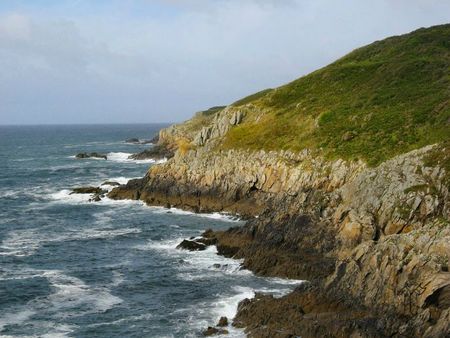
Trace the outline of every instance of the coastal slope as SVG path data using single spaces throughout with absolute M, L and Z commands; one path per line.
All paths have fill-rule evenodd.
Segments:
M 215 107 L 182 124 L 172 126 L 159 132 L 159 145 L 175 152 L 174 157 L 164 164 L 151 167 L 146 176 L 114 189 L 108 196 L 117 199 L 140 199 L 151 205 L 183 208 L 198 212 L 219 211 L 236 213 L 249 220 L 244 226 L 213 234 L 220 254 L 244 259 L 244 266 L 258 274 L 308 280 L 289 295 L 279 298 L 261 295 L 241 303 L 233 323 L 253 337 L 350 337 L 446 337 L 450 332 L 450 197 L 450 25 L 441 25 L 390 38 L 356 50 L 330 65 L 279 88 L 264 90 L 225 107 Z

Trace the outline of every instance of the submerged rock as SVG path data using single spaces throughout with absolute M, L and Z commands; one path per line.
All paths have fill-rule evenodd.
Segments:
M 84 152 L 85 153 L 78 153 L 75 157 L 78 159 L 96 158 L 101 158 L 107 160 L 107 156 L 106 155 L 95 152 L 88 153 Z

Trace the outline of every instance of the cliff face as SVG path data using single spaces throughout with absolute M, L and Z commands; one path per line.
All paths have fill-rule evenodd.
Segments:
M 218 109 L 206 116 L 198 115 L 187 123 L 160 131 L 160 143 L 177 149 L 174 157 L 165 164 L 151 167 L 145 177 L 114 189 L 108 196 L 118 199 L 125 198 L 140 199 L 149 204 L 185 208 L 199 212 L 222 211 L 237 213 L 248 219 L 245 226 L 214 234 L 220 254 L 244 259 L 244 266 L 259 274 L 310 280 L 309 284 L 280 299 L 261 295 L 241 303 L 234 325 L 245 327 L 250 336 L 260 337 L 319 336 L 342 337 L 437 337 L 450 335 L 450 204 L 449 191 L 450 133 L 444 133 L 441 142 L 420 147 L 370 166 L 367 161 L 349 158 L 345 160 L 314 147 L 297 150 L 266 150 L 261 147 L 230 147 L 230 134 L 251 121 L 258 128 L 268 112 L 263 106 L 242 100 L 240 104 Z M 448 95 L 444 104 L 438 104 L 439 114 L 448 114 Z M 342 134 L 342 142 L 351 142 L 357 134 Z M 276 89 L 251 97 L 275 94 Z M 266 137 L 285 137 L 276 133 Z M 258 129 L 258 138 L 265 133 Z
M 297 154 L 290 152 L 248 152 L 232 150 L 216 153 L 207 148 L 191 150 L 183 155 L 179 152 L 166 164 L 151 168 L 145 178 L 114 190 L 110 196 L 114 198 L 138 198 L 150 204 L 186 208 L 199 212 L 214 211 L 226 211 L 238 213 L 250 219 L 245 227 L 218 234 L 220 253 L 245 258 L 244 265 L 257 273 L 316 281 L 321 293 L 327 294 L 332 301 L 338 294 L 342 303 L 355 304 L 369 312 L 386 335 L 400 333 L 411 336 L 432 336 L 433 329 L 441 333 L 448 329 L 450 290 L 449 260 L 450 256 L 449 188 L 445 181 L 445 171 L 438 167 L 427 167 L 423 160 L 434 147 L 430 146 L 397 157 L 375 168 L 368 168 L 363 162 L 327 161 L 306 151 Z M 389 320 L 384 316 L 391 313 Z

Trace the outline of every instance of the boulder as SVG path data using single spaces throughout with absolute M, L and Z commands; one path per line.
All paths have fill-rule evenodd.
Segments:
M 107 191 L 100 188 L 99 187 L 87 186 L 88 187 L 84 187 L 74 188 L 71 193 L 72 194 L 98 194 L 98 195 L 106 193 Z
M 217 325 L 219 327 L 224 327 L 228 326 L 228 318 L 226 316 L 222 316 L 219 320 L 219 321 Z
M 101 158 L 107 160 L 107 156 L 106 155 L 95 152 L 88 153 L 84 152 L 85 153 L 79 153 L 75 156 L 77 160 L 78 159 L 96 158 Z
M 175 248 L 180 249 L 182 249 L 192 251 L 201 251 L 205 250 L 207 246 L 204 244 L 197 242 L 193 240 L 184 240 Z
M 220 329 L 213 327 L 209 327 L 204 331 L 202 332 L 203 336 L 207 336 L 220 335 L 228 334 L 229 333 L 228 331 L 224 329 Z

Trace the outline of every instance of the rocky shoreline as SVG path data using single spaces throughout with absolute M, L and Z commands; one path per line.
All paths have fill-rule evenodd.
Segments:
M 218 153 L 205 146 L 183 153 L 177 151 L 173 159 L 162 165 L 152 166 L 145 177 L 114 189 L 107 195 L 114 199 L 139 199 L 151 205 L 182 208 L 198 212 L 224 211 L 238 214 L 248 219 L 244 226 L 212 234 L 219 253 L 224 256 L 244 259 L 244 267 L 260 275 L 309 280 L 309 284 L 280 299 L 262 295 L 241 303 L 232 324 L 244 328 L 250 337 L 287 337 L 300 335 L 304 337 L 445 337 L 450 331 L 450 287 L 449 258 L 450 254 L 449 193 L 444 170 L 426 165 L 426 158 L 437 146 L 429 146 L 397 157 L 374 168 L 368 168 L 363 162 L 329 161 L 307 151 L 301 153 L 281 152 L 248 152 L 232 150 Z

